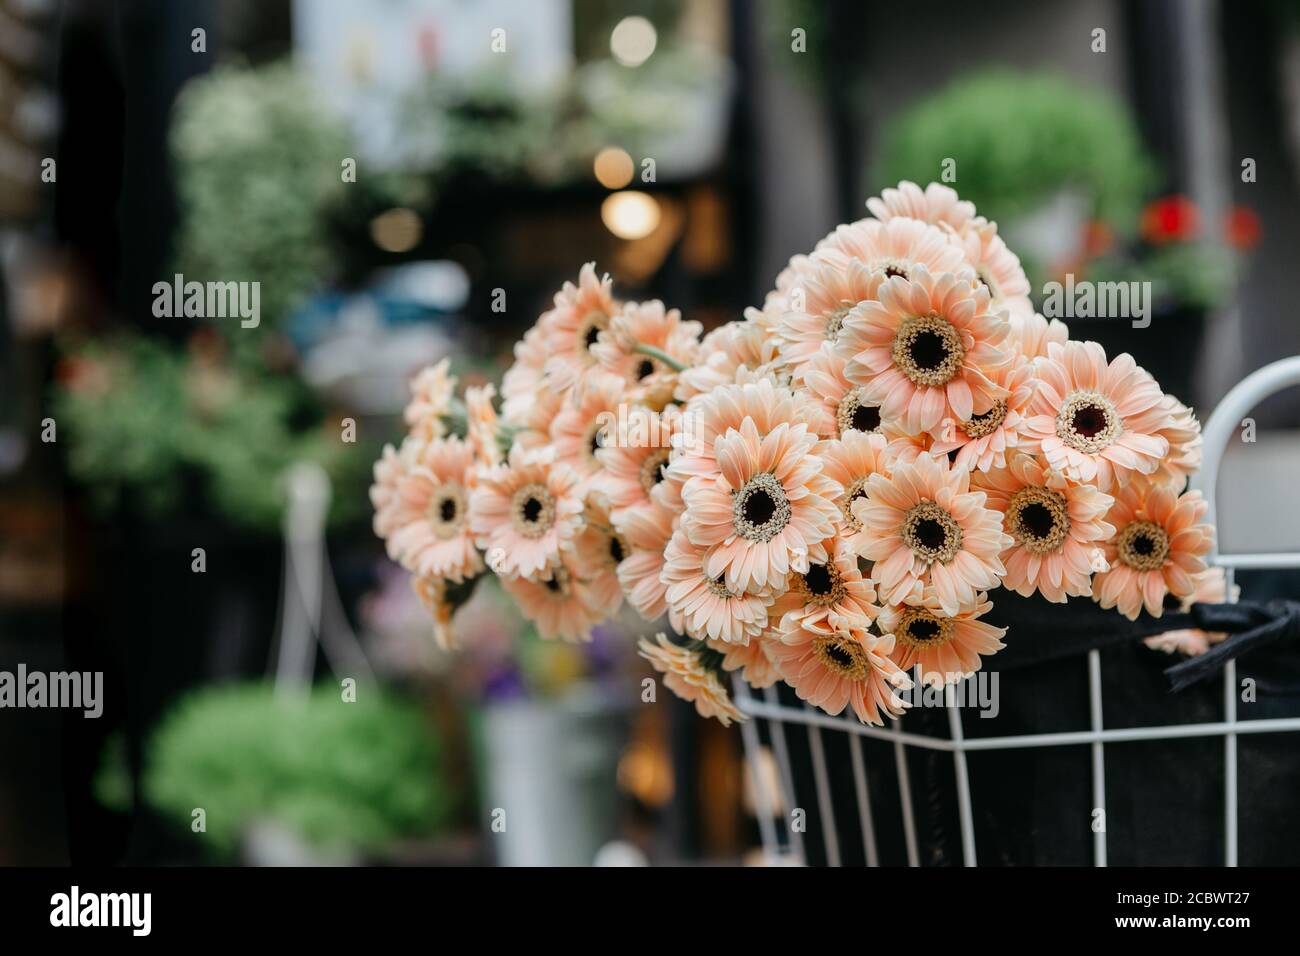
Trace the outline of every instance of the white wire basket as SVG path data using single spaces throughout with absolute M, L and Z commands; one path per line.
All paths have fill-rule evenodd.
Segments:
M 916 715 L 908 714 L 882 728 L 860 724 L 849 711 L 837 717 L 782 697 L 775 686 L 755 695 L 742 681 L 735 681 L 735 703 L 753 719 L 741 724 L 750 786 L 754 797 L 763 850 L 771 862 L 806 864 L 812 859 L 837 867 L 847 858 L 863 859 L 868 866 L 882 865 L 882 834 L 897 844 L 897 834 L 877 828 L 901 824 L 903 854 L 908 866 L 922 865 L 909 757 L 920 751 L 951 755 L 962 864 L 977 866 L 978 851 L 968 755 L 982 752 L 1089 746 L 1092 814 L 1078 814 L 1078 826 L 1091 834 L 1092 861 L 1095 866 L 1107 866 L 1106 793 L 1106 745 L 1194 738 L 1222 738 L 1223 758 L 1222 864 L 1238 865 L 1238 737 L 1244 734 L 1300 733 L 1300 716 L 1238 720 L 1237 662 L 1228 660 L 1222 675 L 1222 720 L 1138 727 L 1105 727 L 1101 650 L 1086 652 L 1089 725 L 1068 731 L 976 737 L 966 734 L 953 687 L 944 701 L 948 736 L 909 728 Z M 1204 427 L 1204 464 L 1192 482 L 1210 503 L 1206 520 L 1215 523 L 1217 477 L 1226 446 L 1252 408 L 1273 393 L 1300 383 L 1300 355 L 1270 364 L 1246 377 L 1225 396 Z M 1217 545 L 1209 560 L 1226 570 L 1231 595 L 1234 569 L 1300 569 L 1300 552 L 1220 554 Z M 885 813 L 873 805 L 873 788 L 879 803 L 881 780 L 871 780 L 870 768 L 881 764 L 867 760 L 863 741 L 881 741 L 893 750 L 891 791 L 896 785 L 898 802 Z M 802 802 L 797 791 L 790 734 L 806 734 L 807 759 L 816 800 Z M 851 782 L 835 779 L 827 759 L 827 734 L 844 736 Z M 833 790 L 850 783 L 856 820 L 844 827 L 845 800 L 833 800 Z M 840 840 L 843 832 L 853 839 L 852 830 L 861 835 L 861 852 Z

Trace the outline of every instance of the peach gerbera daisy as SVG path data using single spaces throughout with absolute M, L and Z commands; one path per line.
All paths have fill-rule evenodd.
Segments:
M 819 440 L 804 424 L 781 424 L 763 436 L 752 418 L 747 417 L 738 429 L 731 429 L 715 441 L 719 473 L 691 478 L 681 491 L 686 505 L 681 524 L 693 544 L 709 550 L 705 566 L 711 579 L 724 574 L 727 589 L 735 593 L 762 590 L 783 581 L 790 570 L 805 571 L 809 561 L 827 560 L 823 542 L 833 536 L 839 511 L 833 501 L 843 492 L 839 485 L 822 474 L 822 461 L 812 453 Z
M 915 182 L 901 181 L 897 188 L 885 188 L 880 198 L 872 197 L 866 201 L 867 208 L 878 220 L 885 221 L 900 217 L 918 220 L 933 224 L 943 223 L 960 231 L 975 217 L 976 211 L 973 203 L 960 199 L 956 191 L 943 184 L 932 182 L 923 191 Z
M 747 309 L 745 315 L 747 319 L 757 323 L 771 331 L 782 313 L 790 310 L 790 294 L 803 278 L 810 275 L 816 266 L 809 255 L 798 254 L 790 258 L 785 268 L 778 273 L 774 288 L 767 293 L 761 310 Z
M 935 440 L 931 435 L 923 432 L 914 434 L 907 431 L 899 421 L 889 421 L 882 423 L 880 434 L 887 440 L 883 461 L 887 468 L 893 468 L 896 464 L 913 462 L 920 456 L 929 452 Z
M 602 620 L 612 618 L 620 609 L 624 600 L 618 572 L 620 564 L 630 556 L 631 550 L 627 541 L 611 522 L 608 511 L 599 500 L 589 499 L 584 517 L 584 527 L 575 540 L 575 547 L 568 561 L 574 571 L 589 587 L 588 597 L 594 611 L 598 612 Z
M 571 468 L 556 462 L 552 449 L 526 450 L 518 444 L 512 447 L 507 462 L 481 472 L 470 506 L 470 525 L 478 545 L 487 553 L 488 563 L 498 575 L 533 577 L 558 564 L 562 553 L 571 549 L 575 538 L 582 525 L 583 502 L 579 494 L 579 478 Z
M 411 433 L 426 441 L 442 437 L 447 431 L 443 421 L 450 411 L 458 378 L 449 374 L 450 358 L 445 358 L 433 366 L 427 367 L 417 374 L 410 384 L 411 398 L 403 411 L 403 418 Z
M 884 270 L 874 269 L 864 262 L 830 249 L 814 257 L 811 271 L 790 291 L 790 310 L 780 316 L 772 330 L 781 361 L 797 378 L 828 342 L 833 345 L 840 333 L 845 316 L 858 302 L 874 300 L 885 275 Z
M 739 671 L 742 679 L 753 688 L 761 689 L 774 685 L 781 677 L 772 661 L 770 651 L 774 640 L 765 634 L 752 638 L 746 645 L 709 640 L 705 642 L 709 649 L 722 655 L 721 665 L 723 671 L 730 673 Z
M 804 363 L 800 370 L 794 373 L 795 382 L 806 386 L 810 399 L 823 409 L 826 422 L 819 431 L 829 437 L 841 437 L 853 431 L 875 433 L 881 430 L 880 405 L 865 398 L 866 386 L 853 384 L 845 375 L 846 359 L 834 351 L 829 342 L 824 342 L 819 350 Z
M 1027 315 L 1012 313 L 1009 317 L 1010 331 L 1007 343 L 1026 358 L 1046 357 L 1050 343 L 1063 344 L 1069 340 L 1068 325 L 1056 318 L 1049 320 L 1037 312 Z
M 673 644 L 663 633 L 658 633 L 655 643 L 643 638 L 638 642 L 639 654 L 650 662 L 654 669 L 664 675 L 663 682 L 678 698 L 694 703 L 697 711 L 704 718 L 716 718 L 724 726 L 730 726 L 732 721 L 740 722 L 748 719 L 734 704 L 715 670 L 709 668 L 701 661 L 701 651 L 709 653 L 706 648 L 694 649 Z
M 1088 596 L 1092 594 L 1091 576 L 1100 559 L 1102 546 L 1116 531 L 1104 519 L 1114 500 L 1091 485 L 1073 484 L 1030 455 L 1015 452 L 1008 457 L 1007 467 L 974 477 L 974 486 L 988 493 L 988 506 L 1003 513 L 1003 528 L 1015 542 L 1000 555 L 1006 569 L 1002 585 L 1026 597 L 1037 590 L 1050 602 L 1065 603 L 1067 595 Z
M 1020 445 L 1030 401 L 1034 394 L 1036 386 L 1031 363 L 1018 355 L 1013 361 L 991 371 L 989 377 L 992 382 L 1007 393 L 1006 397 L 996 401 L 990 409 L 963 422 L 946 423 L 940 435 L 930 446 L 930 452 L 946 454 L 956 451 L 954 461 L 958 466 L 983 472 L 1006 467 L 1006 453 Z
M 611 318 L 608 328 L 602 331 L 591 351 L 603 369 L 616 375 L 623 381 L 629 400 L 660 406 L 672 397 L 680 369 L 692 365 L 699 350 L 699 337 L 703 328 L 698 322 L 682 320 L 679 309 L 665 309 L 662 301 L 655 300 L 643 303 L 630 302 Z
M 482 564 L 469 528 L 469 490 L 474 464 L 473 450 L 459 438 L 451 436 L 424 444 L 411 466 L 398 485 L 393 516 L 394 527 L 387 539 L 388 554 L 416 575 L 448 579 L 458 583 L 482 570 Z
M 1160 483 L 1168 483 L 1181 489 L 1190 475 L 1200 468 L 1203 453 L 1201 427 L 1192 410 L 1167 393 L 1162 401 L 1170 417 L 1171 423 L 1157 432 L 1169 443 L 1169 451 L 1161 461 L 1152 479 Z
M 498 417 L 494 407 L 495 387 L 490 383 L 480 387 L 466 388 L 465 399 L 467 422 L 467 440 L 473 451 L 476 463 L 483 468 L 498 465 L 503 457 L 498 437 Z
M 628 550 L 628 554 L 618 565 L 617 572 L 620 584 L 629 604 L 646 620 L 653 621 L 663 616 L 667 612 L 666 591 L 668 586 L 663 577 L 667 548 L 674 531 L 672 514 L 654 504 L 647 507 L 626 510 L 615 521 L 615 526 Z
M 1048 357 L 1033 363 L 1038 385 L 1025 426 L 1026 438 L 1038 445 L 1047 463 L 1075 482 L 1094 483 L 1105 492 L 1117 481 L 1131 474 L 1151 474 L 1168 451 L 1168 441 L 1158 433 L 1173 424 L 1173 416 L 1154 380 L 1125 352 L 1108 363 L 1103 348 L 1095 342 L 1072 342 L 1048 345 Z
M 525 415 L 533 402 L 535 393 L 542 387 L 547 356 L 546 335 L 540 326 L 534 325 L 524 335 L 522 339 L 516 342 L 513 349 L 515 360 L 511 367 L 504 373 L 501 384 L 502 404 L 502 416 L 508 419 L 516 419 Z
M 814 260 L 807 265 L 792 284 L 791 289 L 805 282 L 815 271 L 817 258 L 824 259 L 833 254 L 860 261 L 868 270 L 886 279 L 893 277 L 912 278 L 921 268 L 933 274 L 958 273 L 964 278 L 974 276 L 966 264 L 963 249 L 948 232 L 922 221 L 897 217 L 887 222 L 865 219 L 840 226 L 817 244 Z
M 425 443 L 407 434 L 398 450 L 390 444 L 386 444 L 373 466 L 374 481 L 369 490 L 369 498 L 374 509 L 373 528 L 377 537 L 386 540 L 399 526 L 397 506 L 398 489 Z
M 746 320 L 729 322 L 709 332 L 701 341 L 695 364 L 680 373 L 674 395 L 677 401 L 685 402 L 718 386 L 758 380 L 774 369 L 778 361 L 776 342 L 761 312 L 749 308 Z
M 838 440 L 826 441 L 817 450 L 823 461 L 823 471 L 844 490 L 834 501 L 840 510 L 840 532 L 858 552 L 855 536 L 862 531 L 862 526 L 852 509 L 853 502 L 862 497 L 868 479 L 875 474 L 888 474 L 885 458 L 887 442 L 883 435 L 851 431 Z
M 617 376 L 594 369 L 584 377 L 578 388 L 570 392 L 563 405 L 550 424 L 550 438 L 555 451 L 556 461 L 568 465 L 584 479 L 590 479 L 601 471 L 602 465 L 596 453 L 606 441 L 612 440 L 621 406 L 626 407 L 624 399 L 624 381 Z
M 1207 652 L 1211 646 L 1224 640 L 1228 635 L 1223 632 L 1207 632 L 1195 629 L 1182 629 L 1145 638 L 1144 643 L 1150 648 L 1168 653 L 1179 653 L 1189 656 L 1198 656 Z M 1170 594 L 1164 602 L 1186 613 L 1194 603 L 1226 603 L 1229 599 L 1226 571 L 1222 568 L 1210 567 L 1195 577 L 1196 586 L 1192 593 L 1179 600 Z M 1232 601 L 1236 600 L 1241 589 L 1235 585 L 1232 589 Z
M 814 622 L 799 622 L 791 617 L 792 629 L 780 631 L 779 640 L 770 642 L 769 652 L 783 679 L 794 688 L 798 696 L 833 715 L 838 715 L 849 705 L 862 723 L 883 725 L 882 713 L 892 717 L 900 715 L 908 706 L 898 691 L 912 688 L 912 680 L 891 659 L 895 644 L 893 636 L 876 637 L 840 618 L 831 617 Z
M 958 239 L 964 251 L 968 264 L 974 268 L 977 280 L 989 293 L 991 310 L 1027 317 L 1034 315 L 1030 296 L 1031 287 L 1019 260 L 998 234 L 996 225 L 980 217 L 968 224 Z
M 708 573 L 707 552 L 690 541 L 684 530 L 678 529 L 672 536 L 664 552 L 661 579 L 666 586 L 665 598 L 675 628 L 697 639 L 710 638 L 728 643 L 745 643 L 763 633 L 768 621 L 768 609 L 774 598 L 768 590 L 751 592 L 729 586 L 720 573 Z
M 910 279 L 896 277 L 881 285 L 878 302 L 860 303 L 848 315 L 837 349 L 848 361 L 844 372 L 849 380 L 864 386 L 864 398 L 880 405 L 883 420 L 897 420 L 909 433 L 936 432 L 946 418 L 962 422 L 989 410 L 1007 394 L 988 377 L 992 370 L 1012 358 L 999 347 L 1010 328 L 1004 317 L 990 312 L 988 291 L 951 272 L 934 278 L 925 268 L 917 268 Z
M 561 563 L 548 569 L 543 576 L 535 580 L 522 577 L 500 577 L 502 587 L 517 603 L 523 616 L 537 628 L 538 634 L 545 640 L 559 639 L 571 643 L 590 642 L 592 629 L 606 618 L 590 583 L 583 581 L 567 563 Z
M 963 607 L 954 614 L 947 613 L 934 602 L 888 606 L 881 610 L 877 625 L 882 632 L 893 635 L 895 642 L 892 658 L 905 672 L 919 666 L 921 682 L 934 687 L 954 683 L 981 669 L 982 657 L 993 654 L 1005 647 L 1001 640 L 1007 628 L 999 628 L 977 620 L 994 606 L 982 592 L 972 604 Z
M 855 544 L 860 555 L 874 562 L 871 574 L 881 600 L 891 604 L 921 601 L 925 586 L 932 586 L 939 605 L 949 615 L 974 602 L 978 592 L 996 587 L 1005 570 L 999 556 L 1014 540 L 1002 532 L 1002 514 L 988 506 L 985 492 L 970 490 L 967 470 L 952 467 L 946 457 L 921 454 L 914 462 L 897 464 L 890 477 L 878 474 L 867 480 L 863 496 L 851 506 L 863 529 Z
M 673 436 L 674 455 L 669 468 L 670 476 L 685 481 L 696 476 L 716 476 L 719 469 L 715 448 L 716 441 L 730 430 L 739 429 L 746 419 L 751 419 L 761 435 L 766 435 L 782 424 L 803 424 L 813 433 L 822 417 L 789 388 L 777 384 L 772 378 L 764 378 L 757 381 L 719 387 L 690 401 L 682 413 L 688 418 L 682 432 Z
M 554 308 L 540 316 L 538 326 L 542 331 L 547 356 L 544 368 L 547 382 L 552 389 L 561 392 L 573 388 L 584 373 L 597 363 L 591 349 L 596 344 L 600 332 L 608 328 L 611 318 L 621 310 L 621 305 L 612 297 L 612 279 L 607 275 L 598 278 L 593 261 L 582 266 L 577 286 L 567 281 L 555 297 Z
M 1104 608 L 1117 607 L 1122 614 L 1133 621 L 1143 609 L 1156 618 L 1163 614 L 1166 595 L 1184 599 L 1195 592 L 1198 577 L 1206 568 L 1205 558 L 1213 544 L 1213 527 L 1200 521 L 1208 507 L 1198 490 L 1178 495 L 1169 487 L 1136 477 L 1115 491 L 1115 500 L 1105 519 L 1117 532 L 1104 548 L 1109 569 L 1095 575 L 1092 595 Z
M 831 549 L 831 554 L 826 562 L 810 562 L 807 572 L 792 571 L 787 578 L 785 591 L 773 604 L 769 611 L 769 620 L 774 628 L 785 630 L 792 629 L 797 622 L 817 622 L 833 615 L 847 619 L 856 627 L 867 628 L 880 610 L 875 604 L 875 591 L 870 580 L 863 577 L 856 556 L 844 539 L 836 538 Z
M 524 448 L 535 449 L 549 444 L 551 427 L 555 419 L 566 406 L 570 397 L 575 394 L 574 388 L 560 393 L 544 387 L 537 390 L 525 411 L 515 416 L 502 419 L 504 430 L 511 440 L 509 444 L 520 443 Z
M 681 414 L 676 406 L 670 406 L 661 413 L 637 406 L 626 410 L 608 434 L 604 443 L 594 454 L 602 467 L 593 487 L 607 500 L 615 519 L 629 509 L 650 506 L 655 489 L 663 482 L 671 450 L 671 436 L 681 429 Z

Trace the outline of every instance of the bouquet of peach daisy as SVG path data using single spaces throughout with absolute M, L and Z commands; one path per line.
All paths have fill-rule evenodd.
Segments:
M 492 572 L 544 638 L 581 641 L 627 602 L 644 620 L 669 626 L 639 647 L 670 689 L 724 724 L 743 719 L 726 689 L 734 674 L 758 689 L 781 681 L 833 716 L 850 707 L 860 721 L 876 724 L 902 713 L 914 677 L 932 686 L 960 681 L 1002 648 L 1006 630 L 983 621 L 1001 588 L 1054 602 L 1087 597 L 1130 618 L 1159 615 L 1213 586 L 1205 501 L 1185 484 L 1201 458 L 1197 419 L 1126 354 L 1109 359 L 1097 343 L 1071 341 L 1065 324 L 1035 314 L 1021 264 L 991 223 L 947 186 L 903 183 L 866 203 L 873 216 L 839 227 L 781 272 L 762 306 L 709 333 L 660 302 L 621 302 L 589 263 L 522 338 L 500 388 L 467 389 L 462 403 L 445 362 L 414 379 L 406 439 L 375 464 L 375 528 L 392 558 L 408 568 L 442 646 L 454 646 L 451 618 L 481 573 Z

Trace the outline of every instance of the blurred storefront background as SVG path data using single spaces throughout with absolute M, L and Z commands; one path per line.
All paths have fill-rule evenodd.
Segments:
M 1132 354 L 1203 415 L 1243 373 L 1300 350 L 1300 271 L 1300 5 L 1292 0 L 1119 0 L 890 3 L 714 0 L 193 0 L 0 0 L 0 666 L 104 672 L 104 715 L 0 710 L 0 863 L 662 863 L 747 859 L 758 839 L 737 737 L 667 696 L 647 707 L 633 641 L 647 627 L 628 616 L 582 648 L 541 642 L 498 590 L 481 587 L 456 620 L 465 651 L 439 651 L 423 608 L 370 529 L 369 470 L 384 443 L 400 437 L 409 378 L 446 356 L 464 386 L 499 379 L 516 340 L 584 262 L 595 260 L 630 298 L 661 298 L 711 329 L 759 302 L 785 263 L 898 179 L 950 181 L 1021 250 L 1037 304 L 1065 277 L 1152 283 L 1151 326 L 1084 317 L 1082 335 Z M 259 282 L 258 300 L 225 318 L 199 319 L 160 286 L 213 281 Z M 1300 400 L 1287 393 L 1256 412 L 1271 475 L 1297 467 Z M 1269 535 L 1271 548 L 1300 545 L 1296 519 L 1229 491 L 1223 523 Z M 500 821 L 504 806 L 527 807 L 532 821 Z M 354 708 L 329 707 L 353 682 Z M 1252 468 L 1248 446 L 1230 464 Z

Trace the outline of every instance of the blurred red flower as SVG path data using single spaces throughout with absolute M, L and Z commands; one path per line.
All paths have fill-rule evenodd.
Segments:
M 1259 217 L 1253 209 L 1245 206 L 1238 205 L 1231 208 L 1224 224 L 1226 241 L 1232 246 L 1240 250 L 1252 249 L 1259 244 L 1262 230 Z
M 1201 224 L 1199 211 L 1193 202 L 1185 196 L 1177 195 L 1155 200 L 1144 209 L 1140 223 L 1140 233 L 1147 242 L 1154 244 L 1191 240 L 1199 233 Z
M 1083 228 L 1082 241 L 1084 255 L 1089 258 L 1099 257 L 1109 252 L 1114 243 L 1114 233 L 1108 224 L 1101 220 L 1094 219 L 1086 222 Z

